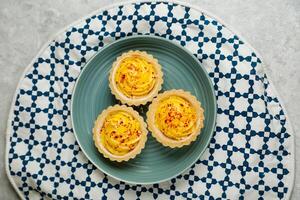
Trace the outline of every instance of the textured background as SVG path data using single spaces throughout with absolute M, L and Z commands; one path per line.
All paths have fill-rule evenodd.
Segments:
M 300 69 L 299 65 L 300 59 L 300 0 L 267 0 L 263 1 L 257 0 L 222 0 L 224 1 L 212 0 L 185 1 L 199 6 L 209 11 L 222 19 L 230 26 L 240 33 L 262 56 L 267 66 L 266 70 L 269 78 L 273 81 L 281 98 L 281 103 L 285 105 L 296 136 L 296 141 L 300 141 L 300 108 L 297 102 L 300 102 Z M 25 1 L 19 0 L 9 0 L 11 1 L 0 0 L 0 102 L 0 132 L 1 136 L 0 143 L 0 199 L 7 200 L 18 198 L 6 176 L 4 159 L 5 151 L 5 132 L 7 119 L 10 106 L 18 81 L 24 69 L 36 55 L 42 46 L 55 34 L 67 25 L 97 9 L 109 4 L 112 0 L 63 0 L 49 1 L 29 0 Z M 296 173 L 295 185 L 292 197 L 293 200 L 300 199 L 300 167 L 300 156 L 296 156 Z M 300 144 L 296 144 L 296 152 L 300 150 Z M 116 0 L 112 2 L 120 2 Z

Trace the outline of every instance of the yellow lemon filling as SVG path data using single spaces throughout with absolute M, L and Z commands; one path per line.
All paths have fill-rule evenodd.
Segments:
M 124 155 L 128 153 L 136 147 L 139 142 L 141 135 L 141 129 L 139 121 L 136 119 L 129 113 L 125 111 L 115 111 L 106 116 L 106 117 L 100 132 L 101 142 L 104 147 L 111 153 L 119 156 Z
M 119 65 L 115 74 L 115 80 L 118 90 L 126 96 L 131 98 L 133 97 L 137 98 L 148 95 L 153 89 L 156 83 L 157 75 L 156 69 L 151 62 L 147 59 L 139 55 L 132 55 L 121 60 Z
M 172 95 L 160 101 L 157 108 L 155 115 L 155 122 L 162 133 L 166 136 L 172 139 L 176 140 L 180 140 L 188 136 L 194 132 L 196 128 L 196 113 L 195 109 L 190 102 L 183 98 L 175 95 Z

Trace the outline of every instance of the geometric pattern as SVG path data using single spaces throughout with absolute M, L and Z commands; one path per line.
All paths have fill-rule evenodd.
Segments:
M 158 2 L 130 3 L 99 12 L 74 25 L 56 37 L 37 58 L 22 79 L 15 98 L 8 128 L 8 165 L 9 175 L 24 198 L 29 199 L 161 199 L 288 199 L 292 189 L 294 164 L 293 136 L 284 112 L 277 97 L 264 72 L 261 60 L 249 45 L 244 42 L 223 24 L 207 14 L 196 9 L 174 3 Z M 163 183 L 150 185 L 133 185 L 118 181 L 104 174 L 89 162 L 79 147 L 75 139 L 70 118 L 70 106 L 73 88 L 77 78 L 87 61 L 104 46 L 120 38 L 139 34 L 156 35 L 176 42 L 191 51 L 207 70 L 213 83 L 217 102 L 217 119 L 215 131 L 209 146 L 201 158 L 188 170 L 177 177 Z

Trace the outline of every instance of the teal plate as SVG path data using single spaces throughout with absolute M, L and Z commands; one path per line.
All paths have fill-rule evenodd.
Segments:
M 216 101 L 212 84 L 210 79 L 206 71 L 192 54 L 182 47 L 168 40 L 159 37 L 151 36 L 131 36 L 117 41 L 111 44 L 106 46 L 100 51 L 86 64 L 77 81 L 73 92 L 71 113 L 74 133 L 79 144 L 82 150 L 91 162 L 103 172 L 117 179 L 128 183 L 137 184 L 150 184 L 157 183 L 168 180 L 182 173 L 193 165 L 203 153 L 208 145 L 212 136 L 214 130 L 216 115 Z M 164 77 L 163 91 L 171 89 L 183 89 L 192 93 L 201 103 L 205 111 L 205 119 L 204 128 L 201 132 L 196 141 L 190 145 L 179 149 L 166 148 L 155 140 L 149 133 L 147 142 L 145 148 L 137 157 L 127 162 L 117 163 L 104 158 L 97 150 L 92 139 L 92 130 L 94 121 L 99 114 L 107 107 L 119 103 L 111 93 L 108 80 L 108 75 L 114 60 L 124 52 L 131 50 L 142 50 L 151 54 L 156 58 L 162 66 Z M 134 108 L 144 117 L 147 110 L 147 104 L 146 106 Z

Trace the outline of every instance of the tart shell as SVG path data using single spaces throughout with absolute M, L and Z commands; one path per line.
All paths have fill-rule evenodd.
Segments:
M 152 132 L 152 136 L 159 142 L 165 146 L 173 148 L 178 148 L 187 145 L 196 140 L 197 136 L 199 135 L 201 130 L 204 126 L 204 111 L 202 107 L 201 108 L 201 103 L 190 93 L 183 90 L 170 90 L 163 93 L 162 93 L 157 96 L 149 107 L 149 109 L 147 113 L 147 122 L 149 130 Z M 185 99 L 191 103 L 191 104 L 195 109 L 197 117 L 197 122 L 196 120 L 197 125 L 195 131 L 188 136 L 181 140 L 175 140 L 168 137 L 163 134 L 156 125 L 155 122 L 155 113 L 160 101 L 168 97 L 173 95 L 181 97 Z
M 128 107 L 124 105 L 114 105 L 116 106 L 111 106 L 104 110 L 102 112 L 97 118 L 95 122 L 94 123 L 93 134 L 93 138 L 95 145 L 100 153 L 106 158 L 110 159 L 112 161 L 122 162 L 123 161 L 129 161 L 127 160 L 132 159 L 137 156 L 136 155 L 140 154 L 141 150 L 145 147 L 145 145 L 147 138 L 148 131 L 147 130 L 147 126 L 142 117 L 134 110 L 130 107 Z M 141 131 L 141 137 L 136 147 L 125 155 L 115 155 L 108 151 L 102 144 L 100 135 L 101 129 L 105 120 L 109 113 L 113 112 L 115 111 L 125 111 L 129 113 L 140 123 Z
M 112 66 L 109 77 L 109 86 L 113 95 L 119 100 L 120 100 L 122 104 L 126 104 L 132 106 L 144 105 L 148 102 L 152 101 L 155 96 L 157 96 L 158 92 L 161 90 L 163 82 L 163 73 L 161 67 L 161 65 L 157 62 L 159 61 L 152 56 L 152 55 L 148 54 L 144 51 L 135 50 L 135 51 L 131 50 L 125 53 L 124 53 L 116 59 Z M 152 63 L 157 73 L 157 78 L 156 83 L 154 87 L 150 93 L 145 96 L 141 97 L 136 97 L 130 98 L 125 95 L 118 89 L 116 84 L 114 80 L 115 74 L 121 61 L 125 58 L 132 56 L 133 55 L 138 55 L 145 58 Z

